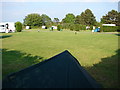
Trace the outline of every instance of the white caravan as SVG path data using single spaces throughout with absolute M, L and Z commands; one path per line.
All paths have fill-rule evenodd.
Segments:
M 116 26 L 116 24 L 102 24 L 102 26 Z
M 4 23 L 0 23 L 0 32 L 7 32 L 5 33 L 11 32 L 15 32 L 15 26 L 14 22 L 2 22 Z

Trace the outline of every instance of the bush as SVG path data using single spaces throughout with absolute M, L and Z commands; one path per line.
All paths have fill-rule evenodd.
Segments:
M 71 24 L 69 23 L 63 23 L 62 26 L 63 29 L 70 29 Z
M 73 32 L 73 30 L 77 31 L 82 30 L 86 30 L 86 25 L 75 24 L 71 24 L 70 26 L 70 30 L 72 30 Z
M 75 31 L 79 31 L 80 29 L 80 25 L 78 24 L 74 24 L 74 29 Z
M 21 22 L 17 22 L 16 21 L 15 26 L 17 32 L 21 32 L 22 30 L 22 23 Z
M 86 25 L 80 25 L 80 30 L 86 30 Z
M 59 31 L 62 29 L 62 25 L 58 25 L 57 28 L 58 32 Z
M 102 26 L 101 31 L 106 32 L 117 32 L 119 28 L 117 27 L 119 26 Z
M 73 31 L 75 26 L 73 25 L 75 24 L 71 24 L 69 28 L 70 28 L 71 31 Z
M 93 30 L 93 26 L 91 24 L 90 29 L 91 30 Z
M 76 24 L 71 24 L 73 23 L 69 24 L 71 23 L 66 23 L 62 24 L 62 27 L 65 29 L 69 29 L 73 31 L 73 30 L 77 31 L 82 30 L 86 30 L 86 25 Z

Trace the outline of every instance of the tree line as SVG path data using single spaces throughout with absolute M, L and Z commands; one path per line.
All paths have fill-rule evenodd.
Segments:
M 63 18 L 61 22 L 60 22 L 58 18 L 54 18 L 53 22 L 52 20 L 48 15 L 44 14 L 41 15 L 37 13 L 33 13 L 29 14 L 26 16 L 25 16 L 23 25 L 26 26 L 36 27 L 34 26 L 38 27 L 44 25 L 49 27 L 49 26 L 54 25 L 58 25 L 58 24 L 62 25 L 73 24 L 88 25 L 88 26 L 95 25 L 99 24 L 98 23 L 96 20 L 96 18 L 93 13 L 90 9 L 87 9 L 79 15 L 76 16 L 72 13 L 70 13 L 66 14 L 65 18 Z M 114 10 L 109 11 L 105 16 L 102 16 L 101 21 L 100 23 L 111 24 L 116 24 L 118 27 L 120 24 L 119 20 L 120 18 L 120 13 Z

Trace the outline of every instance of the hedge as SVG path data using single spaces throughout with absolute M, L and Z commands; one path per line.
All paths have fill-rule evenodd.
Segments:
M 73 25 L 75 24 L 71 24 L 69 28 L 72 32 L 73 31 L 75 26 Z
M 72 30 L 73 32 L 73 30 L 77 31 L 82 30 L 86 30 L 86 25 L 75 24 L 71 24 L 70 26 L 70 30 Z
M 119 30 L 118 26 L 102 26 L 101 29 L 101 31 L 106 32 L 117 32 Z
M 80 30 L 86 30 L 86 25 L 80 25 Z
M 63 25 L 62 23 L 62 28 L 65 29 L 70 29 L 71 24 L 69 23 L 64 23 Z

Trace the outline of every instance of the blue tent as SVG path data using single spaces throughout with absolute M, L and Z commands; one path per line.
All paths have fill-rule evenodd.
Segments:
M 8 77 L 5 77 L 2 83 L 3 87 L 4 88 L 101 88 L 101 85 L 98 84 L 93 77 L 91 77 L 89 73 L 81 66 L 75 57 L 73 57 L 67 50 L 51 58 L 39 63 L 29 67 L 17 72 L 7 76 Z
M 95 32 L 99 32 L 100 30 L 100 28 L 97 28 L 93 31 Z

